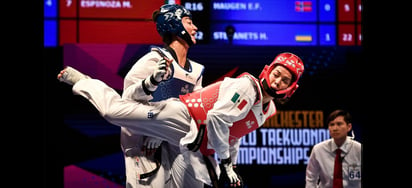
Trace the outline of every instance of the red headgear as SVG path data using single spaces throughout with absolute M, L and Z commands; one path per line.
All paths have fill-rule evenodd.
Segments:
M 263 88 L 267 93 L 276 98 L 290 98 L 293 93 L 295 92 L 298 87 L 297 83 L 304 71 L 304 67 L 303 62 L 298 56 L 292 53 L 286 52 L 282 53 L 275 57 L 274 61 L 268 66 L 269 65 L 266 65 L 259 76 L 260 82 Z M 294 79 L 292 84 L 287 88 L 283 90 L 276 91 L 272 88 L 270 86 L 269 79 L 269 75 L 271 72 L 277 65 L 279 65 L 283 66 L 289 70 L 291 72 Z

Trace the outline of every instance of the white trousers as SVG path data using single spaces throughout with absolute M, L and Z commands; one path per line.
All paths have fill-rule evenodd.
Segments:
M 170 180 L 166 180 L 165 187 L 180 188 L 186 187 L 195 188 L 203 188 L 203 183 L 211 185 L 211 181 L 200 151 L 195 152 L 187 151 L 186 144 L 190 143 L 195 139 L 197 132 L 197 127 L 186 107 L 178 98 L 170 98 L 166 100 L 155 102 L 148 102 L 144 101 L 140 102 L 122 99 L 115 89 L 110 87 L 100 80 L 94 79 L 82 79 L 73 85 L 72 90 L 74 94 L 82 96 L 88 100 L 99 112 L 102 117 L 112 124 L 126 128 L 134 134 L 146 135 L 163 140 L 174 146 L 180 147 L 180 153 L 171 163 L 170 172 L 162 170 L 161 173 L 170 173 Z M 212 162 L 218 175 L 221 173 L 214 159 Z

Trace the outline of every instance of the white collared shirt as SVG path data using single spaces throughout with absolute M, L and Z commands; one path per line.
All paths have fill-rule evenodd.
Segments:
M 306 171 L 306 181 L 305 188 L 332 188 L 333 184 L 334 162 L 336 149 L 338 148 L 333 139 L 329 139 L 315 145 L 312 150 L 307 166 Z M 362 148 L 362 144 L 355 140 L 352 140 L 349 136 L 340 148 L 342 151 L 341 156 L 343 159 L 342 165 L 343 173 L 343 188 L 361 188 L 361 168 Z

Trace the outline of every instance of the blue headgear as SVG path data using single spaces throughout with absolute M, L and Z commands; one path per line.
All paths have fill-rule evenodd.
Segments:
M 156 24 L 156 28 L 158 32 L 162 37 L 166 35 L 167 34 L 171 34 L 176 35 L 185 40 L 189 45 L 189 46 L 193 45 L 193 42 L 190 35 L 185 29 L 182 23 L 182 18 L 186 16 L 192 18 L 192 15 L 189 10 L 185 9 L 183 6 L 176 4 L 166 4 L 160 7 L 160 11 L 158 15 L 155 19 Z

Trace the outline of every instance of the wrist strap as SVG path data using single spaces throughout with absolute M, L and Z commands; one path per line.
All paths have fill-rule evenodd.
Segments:
M 151 95 L 152 93 L 147 87 L 145 83 L 146 79 L 145 78 L 142 82 L 142 86 L 143 90 L 146 94 L 147 95 Z
M 221 163 L 224 164 L 230 164 L 231 162 L 231 158 L 230 157 L 226 159 L 221 159 Z
M 150 77 L 150 81 L 154 86 L 155 84 L 155 86 L 159 84 L 159 82 L 157 82 L 154 78 L 152 74 Z

